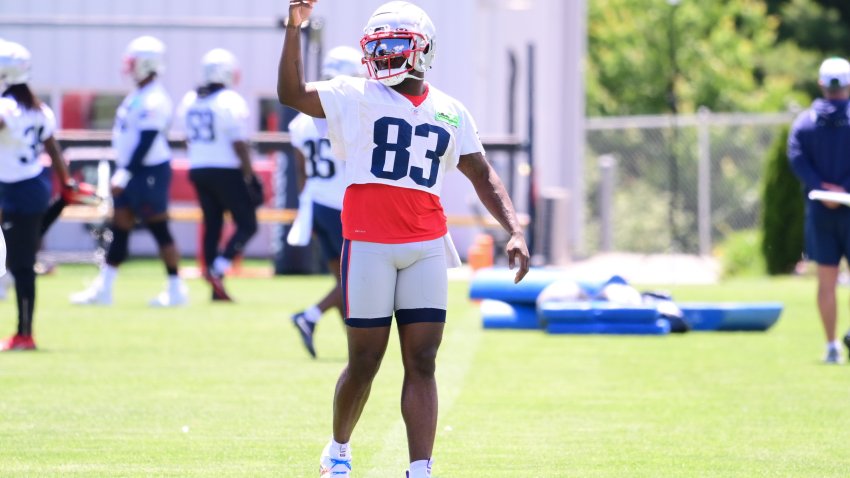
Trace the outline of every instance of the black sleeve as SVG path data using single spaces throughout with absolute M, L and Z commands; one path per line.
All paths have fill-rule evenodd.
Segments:
M 159 132 L 155 130 L 143 130 L 140 134 L 140 139 L 131 157 L 130 163 L 126 167 L 127 170 L 134 174 L 138 172 L 143 165 L 143 161 L 150 149 L 154 140 Z

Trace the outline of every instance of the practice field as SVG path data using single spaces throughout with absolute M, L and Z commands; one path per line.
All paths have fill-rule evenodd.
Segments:
M 711 286 L 673 288 L 675 297 L 682 300 L 782 300 L 788 307 L 774 330 L 761 334 L 702 334 L 637 338 L 549 336 L 539 332 L 482 332 L 475 306 L 466 299 L 466 283 L 452 284 L 449 323 L 438 365 L 441 405 L 434 474 L 439 478 L 614 477 L 842 477 L 850 475 L 850 368 L 820 365 L 822 342 L 813 302 L 814 282 L 809 279 L 752 279 Z M 319 453 L 329 436 L 332 391 L 345 356 L 343 331 L 338 318 L 327 316 L 317 329 L 318 361 L 307 358 L 288 315 L 327 289 L 328 277 L 230 280 L 238 304 L 209 304 L 205 283 L 190 280 L 193 305 L 178 310 L 150 310 L 145 304 L 164 282 L 160 266 L 140 261 L 122 268 L 112 309 L 69 307 L 66 297 L 94 275 L 93 267 L 61 266 L 55 275 L 40 278 L 36 330 L 39 352 L 0 354 L 0 476 L 17 477 L 316 477 Z M 398 406 L 402 370 L 394 338 L 353 441 L 355 477 L 402 477 L 407 461 L 404 429 Z M 0 333 L 13 330 L 14 301 L 0 303 Z M 839 304 L 847 305 L 846 291 L 842 291 Z

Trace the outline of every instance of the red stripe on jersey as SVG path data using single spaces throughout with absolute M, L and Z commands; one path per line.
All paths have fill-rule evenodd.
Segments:
M 397 244 L 432 240 L 444 236 L 447 232 L 446 217 L 438 196 L 419 190 L 382 184 L 351 184 L 345 191 L 342 213 L 343 237 L 350 240 L 391 244 Z
M 427 82 L 424 86 L 424 93 L 421 95 L 409 95 L 404 93 L 398 92 L 408 99 L 412 103 L 414 107 L 420 106 L 427 98 L 429 92 L 429 88 Z

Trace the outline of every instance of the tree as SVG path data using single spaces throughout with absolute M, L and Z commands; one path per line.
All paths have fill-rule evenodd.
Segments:
M 803 233 L 804 225 L 804 200 L 801 185 L 791 169 L 787 156 L 787 143 L 789 128 L 785 127 L 775 141 L 767 158 L 762 193 L 763 210 L 762 215 L 762 242 L 761 249 L 767 268 L 767 272 L 772 275 L 792 273 L 796 265 L 801 259 L 804 241 Z
M 677 5 L 670 5 L 667 0 L 595 0 L 589 4 L 587 90 L 587 111 L 590 116 L 611 115 L 654 114 L 673 111 L 694 112 L 701 105 L 716 111 L 784 111 L 790 102 L 804 104 L 808 102 L 806 94 L 795 89 L 801 66 L 817 63 L 812 54 L 801 51 L 792 44 L 777 45 L 779 17 L 768 14 L 764 0 L 729 0 L 721 2 L 706 2 L 683 0 Z

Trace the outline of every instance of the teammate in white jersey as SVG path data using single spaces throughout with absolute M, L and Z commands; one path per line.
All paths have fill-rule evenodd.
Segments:
M 408 2 L 394 1 L 379 7 L 367 23 L 361 45 L 371 80 L 342 77 L 329 81 L 306 84 L 302 72 L 300 26 L 310 15 L 315 0 L 291 0 L 278 76 L 278 97 L 281 102 L 311 116 L 327 119 L 331 144 L 337 157 L 346 161 L 347 186 L 342 213 L 344 241 L 341 272 L 348 339 L 348 362 L 339 379 L 334 400 L 333 436 L 320 461 L 320 476 L 348 477 L 352 466 L 349 440 L 367 399 L 388 342 L 393 314 L 397 320 L 405 374 L 402 392 L 402 413 L 407 429 L 410 465 L 408 476 L 414 478 L 431 477 L 431 461 L 437 421 L 437 391 L 435 379 L 435 360 L 445 325 L 448 287 L 446 269 L 451 262 L 446 250 L 452 251 L 439 195 L 445 173 L 456 168 L 469 178 L 483 204 L 511 235 L 506 249 L 511 267 L 520 262 L 515 281 L 522 280 L 528 269 L 528 251 L 514 208 L 500 179 L 487 161 L 472 118 L 462 104 L 423 81 L 435 55 L 435 28 L 425 12 Z
M 291 319 L 296 327 L 308 352 L 312 357 L 316 357 L 313 336 L 315 327 L 322 314 L 331 308 L 338 309 L 343 318 L 340 269 L 340 258 L 343 244 L 341 214 L 346 182 L 343 162 L 333 155 L 327 133 L 327 124 L 325 120 L 299 113 L 289 125 L 289 133 L 295 154 L 298 183 L 301 190 L 300 200 L 312 203 L 299 205 L 299 219 L 306 206 L 311 209 L 303 213 L 312 219 L 312 232 L 318 240 L 329 269 L 335 274 L 337 281 L 335 287 L 316 304 L 293 315 Z M 323 61 L 322 70 L 322 80 L 329 80 L 339 76 L 365 77 L 365 72 L 361 62 L 362 54 L 352 47 L 339 46 L 330 50 Z
M 206 278 L 212 288 L 212 301 L 232 301 L 224 287 L 223 280 L 233 261 L 257 230 L 256 206 L 262 203 L 262 189 L 257 187 L 260 183 L 252 168 L 248 139 L 248 107 L 242 96 L 231 88 L 238 82 L 239 73 L 236 57 L 225 49 L 212 49 L 201 60 L 203 85 L 185 95 L 179 109 L 179 124 L 186 132 L 190 165 L 189 177 L 196 189 L 204 220 L 203 249 Z M 219 250 L 225 211 L 229 211 L 236 227 L 223 250 Z
M 111 179 L 114 209 L 111 227 L 112 237 L 101 272 L 88 289 L 70 296 L 73 304 L 111 305 L 113 286 L 120 265 L 127 259 L 129 236 L 138 219 L 148 228 L 158 245 L 161 258 L 165 264 L 168 280 L 165 290 L 149 302 L 153 307 L 167 307 L 184 305 L 188 300 L 187 291 L 178 274 L 179 255 L 169 228 L 167 209 L 172 170 L 170 165 L 171 153 L 166 136 L 171 123 L 172 101 L 158 79 L 164 68 L 165 47 L 157 38 L 142 36 L 132 41 L 127 48 L 124 60 L 125 71 L 137 85 L 137 89 L 127 96 L 117 110 L 112 135 L 113 147 L 116 151 L 117 170 Z
M 36 254 L 41 242 L 42 224 L 49 205 L 52 187 L 49 172 L 40 161 L 42 150 L 47 152 L 64 189 L 70 187 L 71 183 L 66 165 L 58 144 L 53 136 L 56 124 L 53 112 L 36 98 L 27 84 L 30 76 L 31 58 L 26 48 L 16 42 L 0 42 L 0 87 L 4 91 L 0 100 L 0 193 L 2 213 L 2 226 L 6 242 L 3 252 L 5 267 L 14 276 L 18 311 L 18 327 L 16 335 L 0 342 L 0 350 L 32 350 L 36 348 L 32 326 L 36 293 L 36 276 L 34 269 Z M 9 253 L 6 257 L 6 246 Z

